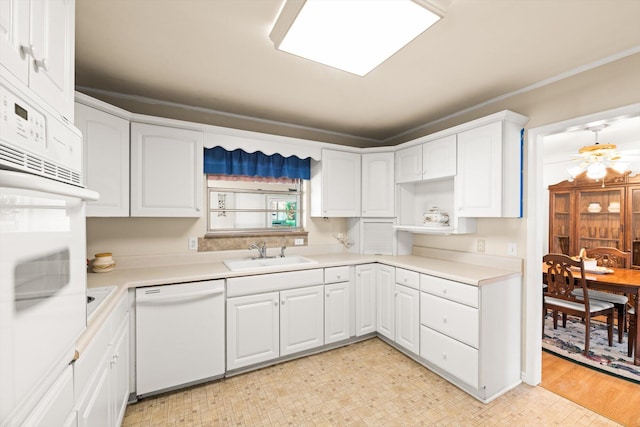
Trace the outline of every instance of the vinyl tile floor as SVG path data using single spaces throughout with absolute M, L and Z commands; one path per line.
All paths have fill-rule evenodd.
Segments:
M 123 426 L 131 427 L 154 426 L 336 426 L 351 425 L 374 426 L 554 426 L 614 426 L 618 424 L 541 387 L 533 387 L 523 384 L 488 404 L 483 404 L 377 338 L 228 378 L 141 400 L 127 408 Z

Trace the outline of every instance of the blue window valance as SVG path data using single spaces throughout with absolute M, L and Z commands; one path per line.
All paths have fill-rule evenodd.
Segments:
M 295 156 L 285 157 L 278 154 L 266 155 L 261 152 L 248 153 L 240 149 L 229 151 L 219 146 L 211 148 L 205 148 L 204 153 L 204 172 L 210 174 L 240 175 L 249 176 L 272 177 L 279 178 L 284 177 L 291 178 L 310 179 L 310 158 L 302 159 Z

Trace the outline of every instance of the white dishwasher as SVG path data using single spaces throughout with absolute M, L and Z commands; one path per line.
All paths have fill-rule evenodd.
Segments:
M 222 376 L 225 369 L 225 338 L 224 279 L 140 288 L 136 289 L 136 393 L 139 397 Z

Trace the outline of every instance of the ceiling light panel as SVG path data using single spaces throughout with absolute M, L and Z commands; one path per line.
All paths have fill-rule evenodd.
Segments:
M 411 0 L 287 0 L 270 35 L 277 49 L 358 75 L 363 76 L 383 62 L 440 19 L 439 15 Z

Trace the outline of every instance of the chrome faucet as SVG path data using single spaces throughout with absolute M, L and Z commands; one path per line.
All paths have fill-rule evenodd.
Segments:
M 285 257 L 285 253 L 286 245 L 283 245 L 281 248 L 280 253 L 280 257 Z
M 266 258 L 266 254 L 267 246 L 265 241 L 264 241 L 260 243 L 253 243 L 247 248 L 250 250 L 254 249 L 258 250 L 259 256 L 259 258 Z

